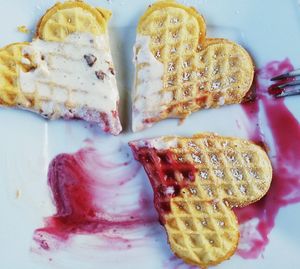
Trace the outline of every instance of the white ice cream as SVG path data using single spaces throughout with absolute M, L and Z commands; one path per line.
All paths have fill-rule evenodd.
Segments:
M 178 146 L 178 141 L 177 137 L 171 137 L 173 138 L 165 137 L 158 137 L 160 138 L 146 139 L 137 140 L 131 143 L 138 148 L 146 147 L 149 148 L 154 148 L 158 150 L 161 150 L 173 148 L 177 148 Z
M 63 117 L 65 112 L 70 108 L 101 112 L 111 115 L 112 111 L 117 111 L 117 103 L 119 99 L 119 95 L 113 68 L 112 59 L 109 46 L 109 40 L 107 35 L 95 36 L 88 33 L 73 33 L 66 38 L 63 42 L 53 42 L 37 39 L 23 49 L 23 56 L 22 63 L 37 67 L 31 71 L 27 72 L 20 71 L 20 85 L 21 91 L 25 94 L 34 94 L 38 96 L 42 113 L 50 118 Z M 95 61 L 92 65 L 88 64 L 86 56 L 92 56 Z
M 169 103 L 172 99 L 172 94 L 161 94 L 160 92 L 163 88 L 164 65 L 154 57 L 149 47 L 150 41 L 150 37 L 148 36 L 137 35 L 136 43 L 134 49 L 134 62 L 136 67 L 136 71 L 133 98 L 133 104 L 132 127 L 133 131 L 139 131 L 152 124 L 145 123 L 146 119 L 158 117 L 165 108 L 165 105 Z

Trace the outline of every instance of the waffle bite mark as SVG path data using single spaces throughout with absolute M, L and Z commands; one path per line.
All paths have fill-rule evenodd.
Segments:
M 148 116 L 150 111 L 159 111 L 150 118 L 155 118 L 155 122 L 143 126 L 142 120 L 133 115 L 134 122 L 140 121 L 141 129 L 148 127 L 154 123 L 166 118 L 177 118 L 181 119 L 200 109 L 213 108 L 229 104 L 241 103 L 249 91 L 253 81 L 254 71 L 252 60 L 246 50 L 234 42 L 224 39 L 206 37 L 206 25 L 203 18 L 195 9 L 186 7 L 173 1 L 166 0 L 157 2 L 150 7 L 141 18 L 137 30 L 137 40 L 150 38 L 146 48 L 163 67 L 156 78 L 160 78 L 162 84 L 147 86 L 142 84 L 146 74 L 150 79 L 154 71 L 157 75 L 159 69 L 146 65 L 151 58 L 145 58 L 145 65 L 140 65 L 136 60 L 136 82 L 133 103 L 134 107 L 141 97 L 141 93 L 148 98 L 144 102 L 141 112 Z M 159 102 L 152 104 L 150 99 L 153 94 L 157 95 Z M 174 98 L 168 99 L 160 98 L 167 92 Z M 185 91 L 187 86 L 190 88 L 189 92 Z
M 246 206 L 262 198 L 270 187 L 272 175 L 272 168 L 269 160 L 264 150 L 253 143 L 242 139 L 227 137 L 223 137 L 213 134 L 200 134 L 192 137 L 164 137 L 135 141 L 130 143 L 134 156 L 144 167 L 153 187 L 155 207 L 160 215 L 160 219 L 166 230 L 171 248 L 175 254 L 189 264 L 205 267 L 218 264 L 232 256 L 236 250 L 239 238 L 239 228 L 233 208 Z
M 117 113 L 119 97 L 109 44 L 107 29 L 107 23 L 111 14 L 106 10 L 92 7 L 82 1 L 68 1 L 54 5 L 42 18 L 38 25 L 35 39 L 30 43 L 15 43 L 0 50 L 0 105 L 17 107 L 35 112 L 48 119 L 81 119 L 98 125 L 106 131 L 115 135 L 119 134 L 123 130 Z
M 140 148 L 132 147 L 136 159 L 140 160 L 146 171 L 150 179 L 154 192 L 155 197 L 154 200 L 155 206 L 159 213 L 161 223 L 165 223 L 164 215 L 171 212 L 170 199 L 179 195 L 182 189 L 188 187 L 195 179 L 195 173 L 196 175 L 195 167 L 191 164 L 187 162 L 180 162 L 172 151 L 164 150 L 159 150 L 152 148 L 151 149 L 144 147 Z

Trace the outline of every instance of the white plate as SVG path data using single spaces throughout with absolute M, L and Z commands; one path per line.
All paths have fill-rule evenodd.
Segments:
M 52 251 L 39 250 L 33 239 L 34 230 L 44 226 L 43 218 L 54 214 L 55 210 L 47 183 L 47 171 L 50 160 L 58 154 L 64 152 L 74 152 L 87 145 L 86 138 L 94 140 L 94 146 L 104 155 L 106 160 L 117 162 L 133 158 L 126 142 L 133 139 L 167 134 L 190 135 L 203 131 L 212 131 L 224 135 L 247 137 L 247 120 L 240 106 L 234 105 L 229 107 L 195 113 L 180 126 L 176 120 L 166 120 L 143 132 L 134 134 L 127 130 L 118 137 L 107 136 L 91 129 L 86 123 L 58 121 L 48 122 L 31 113 L 9 109 L 0 109 L 0 207 L 1 211 L 0 226 L 0 267 L 10 269 L 61 268 L 141 268 L 189 268 L 177 260 L 174 260 L 166 242 L 166 237 L 162 227 L 158 223 L 123 231 L 122 236 L 126 238 L 138 238 L 129 250 L 123 245 L 107 245 L 101 235 L 74 236 L 65 244 Z M 183 3 L 195 6 L 204 16 L 208 24 L 208 35 L 231 38 L 244 46 L 251 52 L 259 68 L 272 60 L 282 60 L 289 57 L 295 66 L 300 66 L 299 48 L 300 42 L 300 6 L 298 0 L 247 0 L 184 0 Z M 245 260 L 236 255 L 229 261 L 218 266 L 218 268 L 299 268 L 300 262 L 298 257 L 300 250 L 299 203 L 282 209 L 276 219 L 276 225 L 269 236 L 270 241 L 261 257 L 254 259 Z M 152 1 L 140 0 L 116 0 L 106 1 L 89 0 L 89 4 L 107 7 L 113 11 L 110 27 L 114 61 L 117 68 L 119 88 L 123 96 L 128 96 L 133 76 L 132 49 L 138 19 Z M 13 0 L 0 2 L 1 15 L 0 19 L 1 47 L 11 42 L 29 40 L 29 36 L 16 32 L 17 25 L 26 25 L 33 30 L 38 19 L 55 1 L 49 0 Z M 121 210 L 126 213 L 129 205 L 138 208 L 138 198 L 142 190 L 144 197 L 151 200 L 151 189 L 144 172 L 141 169 L 131 181 L 123 186 L 114 186 L 114 179 L 119 172 L 107 176 L 113 186 L 109 191 L 111 195 L 120 194 L 116 199 L 102 206 L 115 213 Z M 299 96 L 286 100 L 291 111 L 300 119 Z M 123 173 L 129 172 L 136 164 L 132 162 Z M 127 118 L 127 107 L 123 111 L 123 119 Z M 20 191 L 20 197 L 16 197 L 16 191 Z M 148 210 L 155 214 L 151 205 Z

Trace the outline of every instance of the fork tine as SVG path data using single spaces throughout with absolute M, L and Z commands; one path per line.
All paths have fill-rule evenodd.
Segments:
M 276 98 L 280 98 L 284 97 L 291 96 L 299 95 L 300 93 L 300 88 L 296 88 L 296 89 L 288 91 L 284 91 L 279 94 L 273 96 Z
M 300 85 L 300 80 L 296 80 L 292 81 L 285 83 L 277 85 L 278 88 L 283 88 L 292 86 L 296 86 Z
M 296 76 L 300 76 L 300 69 L 296 69 L 296 70 L 291 71 L 284 74 L 278 75 L 280 76 L 276 76 L 272 78 L 271 77 L 271 81 L 275 81 L 284 79 Z

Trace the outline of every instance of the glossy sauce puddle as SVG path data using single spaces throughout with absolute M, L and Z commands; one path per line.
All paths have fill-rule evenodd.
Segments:
M 152 197 L 141 197 L 139 204 L 135 209 L 131 209 L 119 214 L 110 215 L 105 210 L 107 201 L 116 198 L 111 195 L 111 191 L 125 184 L 134 178 L 140 167 L 133 163 L 126 163 L 114 164 L 100 161 L 103 159 L 100 153 L 90 147 L 73 154 L 61 154 L 54 159 L 49 168 L 48 178 L 57 211 L 55 215 L 45 220 L 45 227 L 36 230 L 34 237 L 41 249 L 48 250 L 52 248 L 44 235 L 49 235 L 60 241 L 67 241 L 72 234 L 89 234 L 104 233 L 108 231 L 131 230 L 140 226 L 155 225 L 158 219 L 152 209 Z M 275 218 L 280 208 L 300 201 L 300 172 L 296 172 L 300 166 L 300 146 L 298 142 L 300 138 L 300 130 L 298 121 L 287 108 L 283 99 L 275 99 L 268 94 L 269 81 L 272 77 L 293 69 L 292 65 L 287 59 L 281 62 L 275 60 L 257 71 L 257 98 L 255 102 L 242 105 L 251 125 L 249 132 L 249 138 L 254 141 L 268 145 L 270 141 L 264 136 L 259 113 L 263 108 L 275 147 L 273 156 L 271 156 L 274 172 L 272 186 L 267 195 L 260 201 L 252 205 L 235 211 L 241 224 L 241 242 L 237 254 L 244 258 L 256 258 L 261 255 L 269 241 L 268 236 L 275 224 Z M 96 170 L 104 169 L 109 171 L 117 168 L 124 170 L 111 184 L 105 185 L 105 181 Z M 106 246 L 114 248 L 115 243 L 122 242 L 128 247 L 132 245 L 130 239 L 125 239 L 120 236 L 108 237 L 108 241 L 114 242 Z M 174 257 L 171 257 L 165 268 L 172 266 L 176 268 L 190 268 Z M 94 165 L 93 169 L 87 169 L 87 162 L 92 162 Z M 95 200 L 95 192 L 97 188 L 97 199 L 103 203 L 101 204 Z

